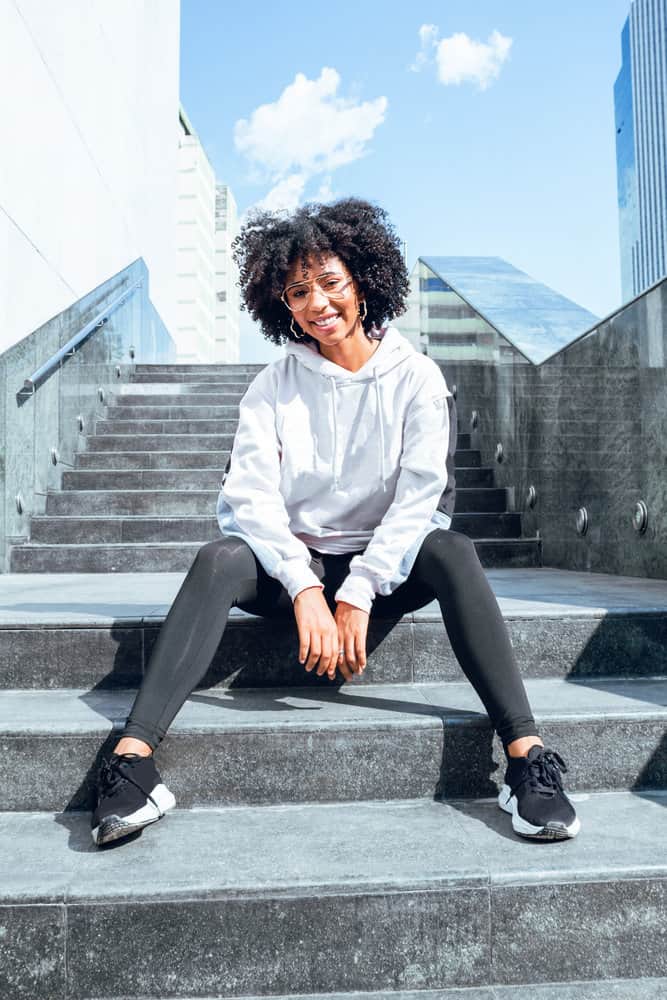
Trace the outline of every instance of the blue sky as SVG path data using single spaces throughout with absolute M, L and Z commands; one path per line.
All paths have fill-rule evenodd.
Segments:
M 244 5 L 212 0 L 181 0 L 181 98 L 220 180 L 230 184 L 241 212 L 260 202 L 275 206 L 351 194 L 377 201 L 387 209 L 407 248 L 410 267 L 419 255 L 497 255 L 602 317 L 621 304 L 616 182 L 613 84 L 620 67 L 620 34 L 631 0 L 597 0 L 590 4 L 567 0 L 551 5 L 523 2 L 431 2 L 406 4 L 365 0 L 279 5 L 262 0 Z M 246 340 L 244 360 L 269 360 L 273 352 Z

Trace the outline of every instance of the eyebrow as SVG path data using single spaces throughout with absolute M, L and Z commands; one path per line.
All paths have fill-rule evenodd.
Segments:
M 321 273 L 310 280 L 316 280 L 319 278 L 334 274 L 339 274 L 344 277 L 345 276 L 342 271 L 329 270 Z M 301 279 L 301 280 L 293 282 L 287 285 L 286 289 L 293 287 L 295 285 L 309 283 L 305 279 Z

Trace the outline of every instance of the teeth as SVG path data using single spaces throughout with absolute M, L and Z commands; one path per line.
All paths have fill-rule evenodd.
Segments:
M 328 317 L 324 320 L 317 321 L 313 321 L 314 325 L 321 326 L 325 326 L 330 325 L 338 318 L 338 314 L 334 316 Z

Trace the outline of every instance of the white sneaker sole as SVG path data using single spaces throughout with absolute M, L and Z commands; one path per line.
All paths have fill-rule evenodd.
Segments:
M 175 806 L 175 797 L 167 787 L 162 783 L 155 786 L 151 794 L 152 801 L 148 800 L 145 805 L 131 814 L 124 817 L 112 816 L 107 817 L 96 827 L 92 829 L 92 839 L 97 846 L 119 839 L 139 830 L 146 826 L 156 822 Z M 102 839 L 98 839 L 102 828 Z
M 518 815 L 518 805 L 516 797 L 512 795 L 510 787 L 504 783 L 498 797 L 498 805 L 506 812 L 512 815 L 512 827 L 517 834 L 528 838 L 546 840 L 556 840 L 573 838 L 579 833 L 581 826 L 579 818 L 575 817 L 574 821 L 568 826 L 562 823 L 550 823 L 542 827 L 531 824 Z

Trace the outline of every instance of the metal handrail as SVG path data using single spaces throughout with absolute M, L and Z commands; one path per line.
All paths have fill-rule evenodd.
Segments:
M 91 320 L 50 358 L 27 378 L 25 379 L 20 393 L 35 392 L 37 384 L 56 369 L 65 356 L 74 353 L 79 346 L 88 336 L 107 322 L 111 314 L 128 300 L 143 283 L 143 279 L 139 279 L 115 299 Z

